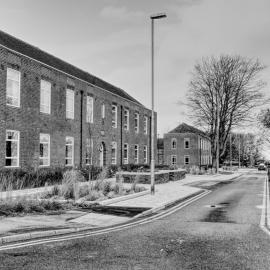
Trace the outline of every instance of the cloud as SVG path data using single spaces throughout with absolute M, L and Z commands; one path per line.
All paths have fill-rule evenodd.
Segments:
M 100 15 L 101 17 L 108 20 L 112 20 L 121 22 L 126 21 L 131 22 L 138 21 L 145 17 L 144 13 L 140 11 L 132 11 L 127 9 L 127 7 L 123 6 L 118 7 L 114 6 L 106 6 L 101 10 Z

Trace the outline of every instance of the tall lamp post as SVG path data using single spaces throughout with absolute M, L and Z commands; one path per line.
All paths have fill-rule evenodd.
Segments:
M 155 153 L 154 149 L 155 149 L 154 143 L 155 131 L 155 125 L 154 106 L 154 20 L 165 18 L 166 18 L 166 14 L 164 13 L 161 13 L 150 16 L 151 20 L 151 96 L 152 102 L 151 117 L 152 115 L 151 122 L 151 194 L 154 195 L 155 191 L 154 182 L 155 184 L 155 177 L 154 173 L 155 167 Z

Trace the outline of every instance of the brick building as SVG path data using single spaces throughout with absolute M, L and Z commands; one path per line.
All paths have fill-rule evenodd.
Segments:
M 119 165 L 132 163 L 149 164 L 150 158 L 151 112 L 136 100 L 124 91 L 82 70 L 12 36 L 0 31 L 0 168 L 7 167 L 28 167 L 69 166 L 83 166 L 87 164 L 102 166 L 113 164 Z
M 164 135 L 164 160 L 165 164 L 170 165 L 175 165 L 179 167 L 202 166 L 204 167 L 211 166 L 212 162 L 211 149 L 211 145 L 210 140 L 204 132 L 196 128 L 186 124 L 182 123 L 174 129 L 168 133 Z

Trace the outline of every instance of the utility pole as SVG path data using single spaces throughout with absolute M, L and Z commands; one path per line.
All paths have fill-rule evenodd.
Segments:
M 239 169 L 241 167 L 240 154 L 241 156 L 240 150 L 241 152 L 241 147 L 240 142 L 241 134 L 239 134 L 239 143 L 238 147 L 239 147 L 238 151 L 239 153 L 239 163 L 238 161 L 239 165 Z
M 230 170 L 232 170 L 232 135 L 230 131 Z
M 219 105 L 218 92 L 216 92 L 216 114 L 217 114 L 216 118 L 217 116 L 216 123 L 217 121 L 216 126 L 217 124 L 216 131 L 216 173 L 218 173 L 219 167 L 219 154 L 220 156 L 219 149 L 220 151 L 219 142 L 219 131 L 220 121 L 219 117 L 220 119 Z

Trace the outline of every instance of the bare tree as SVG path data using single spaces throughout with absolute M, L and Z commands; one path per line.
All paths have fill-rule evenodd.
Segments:
M 222 162 L 226 150 L 225 146 L 230 132 L 232 128 L 252 119 L 252 115 L 253 109 L 261 105 L 265 102 L 263 93 L 261 91 L 265 84 L 260 77 L 261 71 L 265 68 L 258 60 L 248 59 L 238 56 L 231 56 L 225 55 L 218 58 L 205 58 L 199 63 L 195 65 L 191 80 L 189 86 L 189 90 L 187 94 L 188 105 L 190 109 L 190 115 L 193 119 L 195 123 L 202 127 L 208 132 L 211 139 L 213 156 L 215 156 L 217 148 L 215 144 L 215 139 L 219 136 L 220 159 Z M 217 134 L 217 124 L 220 128 Z

